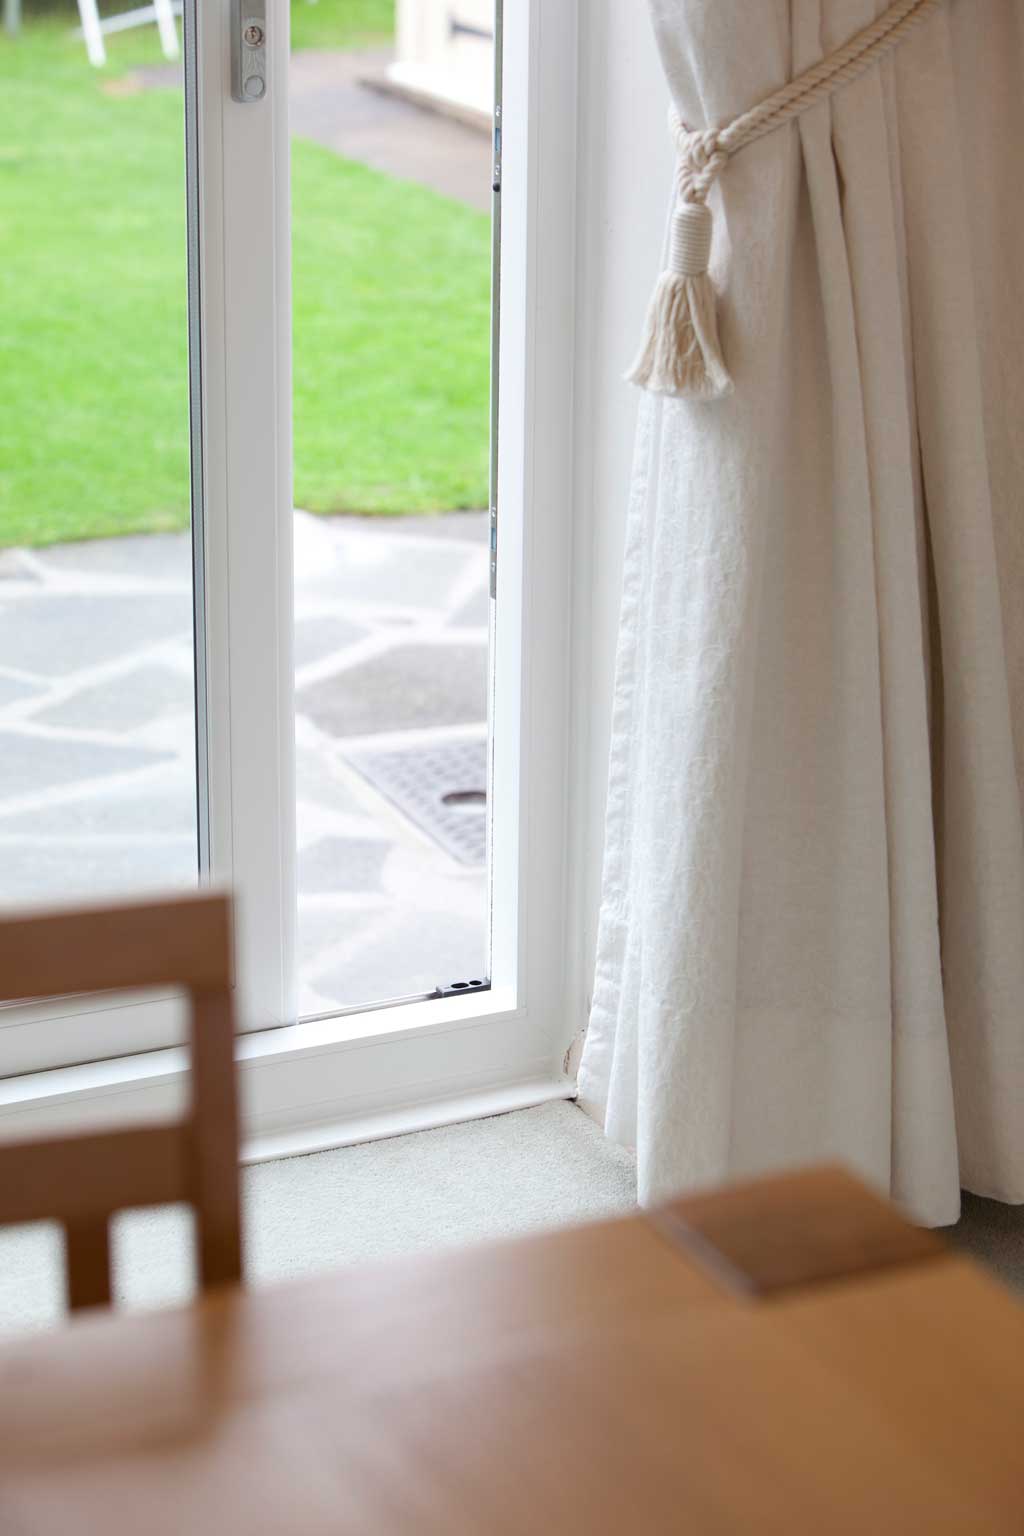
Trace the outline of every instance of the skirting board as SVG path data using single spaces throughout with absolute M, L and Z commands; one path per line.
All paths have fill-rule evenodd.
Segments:
M 506 1005 L 509 999 L 493 994 L 493 1013 L 478 1016 L 478 997 L 422 1003 L 373 1015 L 315 1021 L 238 1036 L 237 1065 L 244 1157 L 252 1161 L 297 1154 L 500 1113 L 575 1095 L 575 1083 L 552 1053 L 553 1020 L 532 1018 Z M 172 1048 L 0 1080 L 0 1141 L 160 1121 L 181 1113 L 187 1096 L 189 1063 L 184 1048 Z
M 297 1127 L 290 1131 L 254 1137 L 243 1143 L 242 1162 L 253 1163 L 306 1154 L 431 1129 L 534 1107 L 549 1102 L 575 1098 L 576 1084 L 568 1078 L 535 1080 L 452 1097 L 338 1121 Z
M 324 1060 L 306 1059 L 291 1065 L 299 1070 L 290 1082 L 267 1061 L 255 1082 L 251 1064 L 239 1061 L 239 1077 L 243 1107 L 243 1162 L 255 1162 L 309 1153 L 461 1122 L 575 1097 L 576 1083 L 564 1073 L 549 1071 L 544 1064 L 521 1074 L 468 1070 L 425 1076 L 384 1092 L 353 1092 L 354 1083 L 329 1082 Z M 168 1050 L 0 1082 L 0 1140 L 20 1139 L 162 1120 L 181 1112 L 187 1089 L 187 1062 L 183 1050 Z

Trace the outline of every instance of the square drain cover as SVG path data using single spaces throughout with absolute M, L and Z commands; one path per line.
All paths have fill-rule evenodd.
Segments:
M 411 745 L 398 749 L 361 748 L 345 751 L 346 760 L 397 807 L 458 861 L 471 867 L 486 864 L 487 815 L 487 740 L 473 740 Z

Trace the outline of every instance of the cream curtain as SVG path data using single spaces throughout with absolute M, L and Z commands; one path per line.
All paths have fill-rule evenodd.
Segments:
M 988 1196 L 1024 1200 L 1024 192 L 1024 0 L 947 0 L 890 55 L 837 95 L 734 157 L 711 195 L 722 342 L 736 391 L 718 402 L 642 399 L 628 531 L 610 773 L 602 917 L 593 1010 L 580 1073 L 581 1099 L 614 1139 L 636 1146 L 644 1201 L 720 1179 L 830 1156 L 844 1159 L 930 1224 L 956 1219 L 961 1185 Z M 871 0 L 650 0 L 666 73 L 677 111 L 690 126 L 724 123 L 843 42 L 886 7 Z

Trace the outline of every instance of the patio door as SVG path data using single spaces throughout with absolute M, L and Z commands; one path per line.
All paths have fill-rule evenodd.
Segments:
M 182 264 L 190 415 L 191 535 L 176 534 L 193 634 L 176 663 L 191 679 L 195 739 L 182 708 L 143 739 L 193 763 L 193 797 L 175 880 L 229 885 L 236 897 L 236 987 L 250 1125 L 265 1131 L 381 1112 L 428 1097 L 554 1079 L 566 1046 L 568 847 L 574 831 L 567 798 L 571 424 L 573 101 L 576 8 L 473 0 L 445 7 L 441 29 L 415 25 L 437 7 L 400 0 L 396 52 L 324 46 L 339 7 L 302 0 L 184 0 L 184 93 L 170 64 L 144 63 L 99 87 L 117 105 L 159 98 L 184 126 Z M 103 1072 L 60 1081 L 62 1101 L 106 1089 L 160 1096 L 179 1066 L 158 1052 L 181 1036 L 174 999 L 145 999 L 118 1009 L 60 999 L 38 1011 L 0 1010 L 0 1075 L 106 1060 Z M 105 591 L 136 546 L 127 539 L 103 551 Z M 145 389 L 148 340 L 140 334 L 129 374 L 136 394 Z M 130 825 L 116 781 L 106 810 L 127 846 Z M 149 544 L 152 604 L 171 570 Z M 167 885 L 167 870 L 155 869 L 120 891 Z M 153 800 L 138 818 L 148 836 L 159 824 Z M 107 894 L 109 865 L 89 894 Z M 158 643 L 141 660 L 163 663 Z

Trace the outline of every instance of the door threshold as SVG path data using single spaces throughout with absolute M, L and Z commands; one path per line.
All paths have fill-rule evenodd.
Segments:
M 371 1114 L 297 1127 L 291 1130 L 249 1138 L 242 1145 L 242 1163 L 249 1164 L 303 1155 L 414 1133 L 537 1107 L 546 1103 L 576 1099 L 576 1083 L 567 1078 L 540 1078 L 381 1111 Z
M 373 1014 L 307 1022 L 238 1036 L 237 1069 L 245 1162 L 298 1154 L 509 1111 L 575 1095 L 575 1083 L 552 1062 L 547 1043 L 551 1031 L 514 1008 L 507 993 L 486 993 L 492 1011 L 480 1014 L 480 995 L 407 1005 Z M 189 1064 L 184 1046 L 18 1076 L 0 1081 L 0 1140 L 74 1132 L 117 1124 L 152 1123 L 180 1114 L 187 1100 Z

